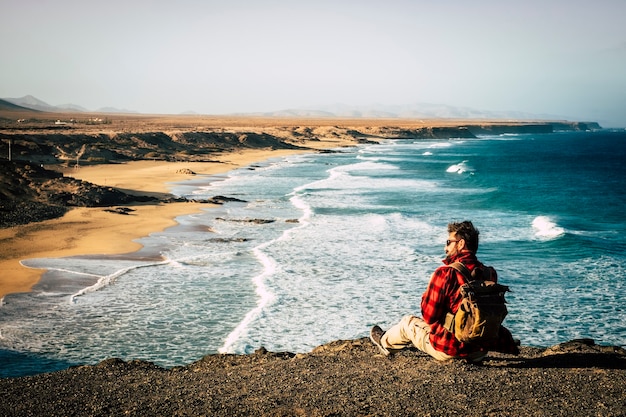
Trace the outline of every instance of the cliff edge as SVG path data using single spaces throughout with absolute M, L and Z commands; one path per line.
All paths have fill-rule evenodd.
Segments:
M 389 357 L 381 356 L 367 338 L 353 340 L 337 341 L 321 346 L 306 354 L 272 353 L 262 348 L 250 355 L 209 355 L 189 366 L 164 369 L 147 362 L 110 359 L 93 366 L 80 366 L 57 372 L 29 377 L 0 379 L 0 414 L 7 416 L 45 415 L 50 416 L 100 416 L 123 415 L 150 416 L 176 415 L 211 416 L 336 416 L 387 415 L 410 416 L 542 416 L 567 415 L 624 416 L 626 408 L 626 353 L 623 348 L 597 345 L 589 339 L 572 341 L 545 349 L 523 347 L 519 356 L 492 354 L 480 365 L 457 361 L 440 363 L 417 351 L 406 350 Z

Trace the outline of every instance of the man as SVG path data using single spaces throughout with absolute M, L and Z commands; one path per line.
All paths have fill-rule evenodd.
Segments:
M 384 332 L 378 325 L 371 329 L 370 338 L 383 354 L 388 355 L 392 352 L 412 345 L 436 359 L 442 361 L 460 358 L 479 363 L 487 354 L 489 350 L 505 353 L 519 354 L 519 349 L 510 332 L 505 327 L 501 327 L 496 341 L 479 345 L 460 342 L 444 325 L 447 313 L 456 313 L 461 301 L 460 286 L 466 281 L 461 273 L 448 265 L 454 262 L 461 262 L 471 272 L 478 268 L 490 272 L 489 280 L 497 282 L 497 275 L 494 269 L 483 265 L 476 257 L 479 232 L 469 220 L 459 223 L 449 223 L 448 228 L 448 237 L 445 248 L 446 258 L 442 262 L 447 266 L 441 266 L 434 271 L 426 290 L 422 296 L 421 305 L 422 318 L 410 315 L 405 316 L 400 322 Z

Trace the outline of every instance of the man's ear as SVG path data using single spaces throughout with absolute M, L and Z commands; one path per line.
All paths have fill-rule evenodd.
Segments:
M 465 239 L 462 238 L 457 242 L 459 246 L 459 251 L 466 250 L 467 248 Z

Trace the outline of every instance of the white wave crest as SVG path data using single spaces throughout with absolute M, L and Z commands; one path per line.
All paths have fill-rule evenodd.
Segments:
M 434 143 L 429 146 L 429 148 L 445 148 L 453 146 L 454 145 L 450 142 L 437 142 L 439 143 Z
M 86 294 L 97 291 L 109 285 L 116 280 L 116 279 L 132 270 L 159 265 L 165 265 L 171 262 L 167 260 L 165 261 L 152 263 L 140 265 L 136 265 L 118 270 L 112 274 L 100 277 L 96 283 L 88 287 L 82 289 L 75 293 L 70 296 L 70 302 L 71 304 L 75 303 L 76 299 L 77 298 Z
M 446 170 L 446 172 L 451 173 L 455 173 L 462 174 L 467 172 L 472 173 L 474 172 L 474 168 L 470 166 L 467 164 L 468 160 L 465 160 L 460 163 L 452 165 Z
M 396 170 L 400 169 L 395 165 L 391 164 L 376 162 L 372 160 L 365 160 L 364 162 L 360 162 L 352 164 L 344 165 L 337 167 L 331 170 L 343 172 L 360 171 L 376 171 L 385 169 L 388 170 Z
M 292 193 L 293 195 L 290 200 L 294 207 L 302 211 L 302 215 L 299 219 L 299 223 L 305 223 L 309 221 L 313 214 L 313 211 L 310 205 L 306 203 L 306 201 L 298 195 L 295 195 L 295 193 Z
M 275 294 L 270 291 L 265 284 L 266 278 L 274 274 L 277 269 L 276 261 L 261 251 L 276 241 L 274 240 L 261 245 L 253 249 L 253 252 L 264 268 L 263 272 L 259 275 L 255 276 L 252 280 L 256 289 L 256 293 L 259 297 L 256 307 L 248 312 L 244 318 L 232 332 L 227 336 L 223 346 L 218 349 L 219 353 L 233 353 L 233 345 L 237 342 L 248 327 L 261 313 L 265 307 L 269 304 L 276 298 Z
M 535 237 L 546 240 L 550 240 L 555 239 L 565 234 L 565 229 L 559 226 L 555 223 L 547 216 L 539 216 L 532 220 L 532 226 L 535 232 Z

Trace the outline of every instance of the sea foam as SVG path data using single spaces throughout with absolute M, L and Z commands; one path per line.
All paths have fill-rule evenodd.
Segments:
M 535 232 L 535 236 L 539 239 L 550 240 L 555 239 L 565 234 L 565 229 L 559 226 L 548 217 L 546 216 L 538 216 L 532 220 L 532 226 Z

